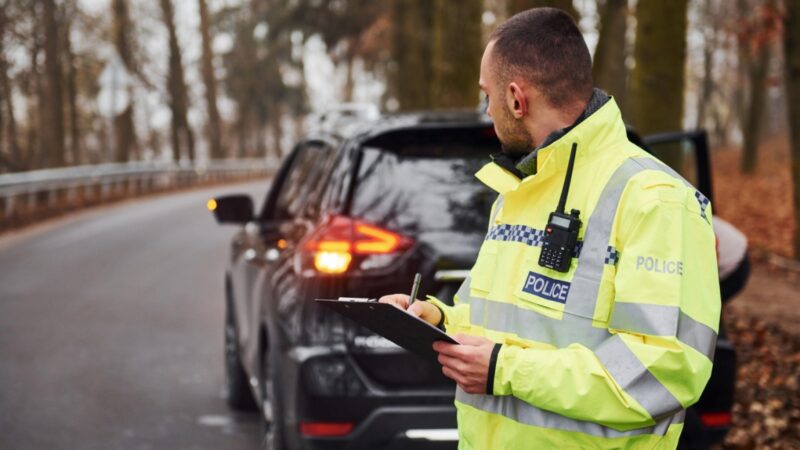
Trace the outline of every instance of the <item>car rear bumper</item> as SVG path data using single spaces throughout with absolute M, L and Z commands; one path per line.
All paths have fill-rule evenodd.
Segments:
M 455 385 L 435 383 L 431 385 L 424 383 L 413 386 L 390 386 L 374 378 L 386 375 L 362 370 L 364 361 L 378 364 L 390 361 L 366 359 L 359 364 L 353 355 L 340 346 L 294 347 L 283 359 L 281 366 L 284 402 L 283 413 L 287 442 L 294 448 L 314 450 L 321 449 L 453 449 L 457 448 L 456 413 L 454 402 Z M 352 425 L 352 430 L 346 436 L 313 436 L 309 430 L 320 424 Z M 391 350 L 382 352 L 391 360 L 391 367 L 399 362 L 412 365 L 415 360 Z M 427 372 L 406 368 L 410 380 L 424 380 Z
M 301 437 L 304 448 L 310 450 L 355 449 L 385 449 L 389 450 L 408 449 L 453 449 L 457 448 L 456 415 L 454 406 L 420 406 L 416 407 L 381 407 L 376 409 L 346 437 Z

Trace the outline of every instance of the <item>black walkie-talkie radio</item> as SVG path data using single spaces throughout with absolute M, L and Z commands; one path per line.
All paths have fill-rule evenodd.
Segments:
M 564 212 L 572 175 L 577 147 L 577 143 L 573 143 L 561 197 L 557 209 L 550 214 L 543 241 L 538 265 L 561 272 L 568 272 L 574 255 L 578 239 L 578 234 L 583 222 L 579 219 L 580 211 L 573 208 L 569 214 Z

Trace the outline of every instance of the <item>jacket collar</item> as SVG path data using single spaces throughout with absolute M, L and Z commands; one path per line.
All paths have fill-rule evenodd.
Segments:
M 527 155 L 521 158 L 516 167 L 527 176 L 536 174 L 538 171 L 537 163 L 539 150 L 547 147 L 561 138 L 578 125 L 597 111 L 610 100 L 610 96 L 602 90 L 595 88 L 591 97 L 584 110 L 576 120 L 569 126 L 555 131 L 549 134 L 540 145 Z
M 502 167 L 494 162 L 490 162 L 476 173 L 476 177 L 489 187 L 501 194 L 517 189 L 520 185 L 544 180 L 556 174 L 563 174 L 566 170 L 572 143 L 577 143 L 576 168 L 595 158 L 597 154 L 615 142 L 627 141 L 627 135 L 620 111 L 613 98 L 609 98 L 605 103 L 583 120 L 578 122 L 553 141 L 538 149 L 535 159 L 537 166 L 536 175 L 530 175 L 521 179 L 510 170 Z

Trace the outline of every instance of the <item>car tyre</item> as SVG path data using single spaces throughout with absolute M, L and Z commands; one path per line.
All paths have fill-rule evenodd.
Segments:
M 261 402 L 262 408 L 263 446 L 263 450 L 287 450 L 283 433 L 283 425 L 281 421 L 281 403 L 275 388 L 275 381 L 273 365 L 270 362 L 269 354 L 265 353 L 261 359 L 261 368 L 262 380 L 261 378 L 262 394 Z
M 226 316 L 224 337 L 225 349 L 225 363 L 226 381 L 227 401 L 228 405 L 232 410 L 239 411 L 246 411 L 251 412 L 257 410 L 257 406 L 252 393 L 248 382 L 248 378 L 244 370 L 240 357 L 236 326 L 230 306 L 228 305 Z

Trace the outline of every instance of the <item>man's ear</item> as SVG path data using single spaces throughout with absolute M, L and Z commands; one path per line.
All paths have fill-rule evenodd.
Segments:
M 528 111 L 527 98 L 522 88 L 515 82 L 513 82 L 508 85 L 507 95 L 508 107 L 512 114 L 517 119 L 521 119 L 526 115 Z

